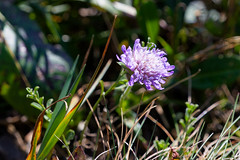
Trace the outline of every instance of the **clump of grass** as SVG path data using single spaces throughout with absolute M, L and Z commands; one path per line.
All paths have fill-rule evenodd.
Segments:
M 137 113 L 130 127 L 126 123 L 125 119 L 127 115 L 121 108 L 120 116 L 114 116 L 112 112 L 108 108 L 106 96 L 110 91 L 104 92 L 104 82 L 100 80 L 101 96 L 92 107 L 90 101 L 86 100 L 91 110 L 91 114 L 93 116 L 98 128 L 95 144 L 95 151 L 92 157 L 90 156 L 93 159 L 137 159 L 141 160 L 143 159 L 147 160 L 154 159 L 170 160 L 179 159 L 220 159 L 240 159 L 240 144 L 239 131 L 240 127 L 236 127 L 236 123 L 240 120 L 240 116 L 236 117 L 235 112 L 238 105 L 239 96 L 237 96 L 236 100 L 231 113 L 229 115 L 224 127 L 219 135 L 212 133 L 206 137 L 203 130 L 205 124 L 204 121 L 204 116 L 217 106 L 226 104 L 226 100 L 221 100 L 213 104 L 199 114 L 198 105 L 186 102 L 186 109 L 183 118 L 174 126 L 180 126 L 181 130 L 179 130 L 177 136 L 173 137 L 167 129 L 150 115 L 153 108 L 157 107 L 156 101 L 159 97 L 152 100 L 147 106 L 144 111 L 139 112 L 140 104 Z M 83 149 L 84 147 L 84 135 L 87 133 L 83 131 L 79 139 L 79 144 L 73 153 L 71 153 L 70 141 L 73 139 L 75 132 L 71 129 L 71 139 L 67 138 L 70 130 L 61 136 L 63 137 L 54 136 L 63 144 L 63 148 L 67 150 L 70 159 L 74 159 L 74 157 L 82 157 L 84 160 L 87 157 Z M 45 108 L 43 101 L 44 98 L 39 96 L 38 87 L 34 89 L 28 88 L 29 97 L 35 101 L 32 105 L 40 110 L 46 111 L 49 108 L 52 101 L 47 103 Z M 149 119 L 156 124 L 155 125 L 152 135 L 151 140 L 147 142 L 141 135 L 142 128 L 147 119 Z M 156 127 L 160 127 L 165 132 L 168 137 L 167 139 L 158 140 L 158 137 L 154 137 L 154 131 Z M 98 113 L 93 112 L 102 100 L 104 104 L 105 115 L 106 117 Z M 122 92 L 121 101 L 118 102 L 122 104 L 126 100 L 127 96 L 131 91 L 126 85 L 125 91 Z M 139 142 L 148 144 L 147 145 L 145 153 L 138 153 L 138 146 Z M 119 127 L 114 125 L 117 120 L 121 121 L 120 129 L 122 134 L 118 134 Z M 48 111 L 49 112 L 45 118 L 48 122 L 51 117 L 52 113 Z M 117 84 L 115 83 L 109 89 L 113 90 Z M 102 146 L 97 144 L 101 142 Z M 81 152 L 81 155 L 76 154 Z
M 44 101 L 44 97 L 40 97 L 38 91 L 38 86 L 35 89 L 27 88 L 28 93 L 27 97 L 35 101 L 32 106 L 42 111 L 38 118 L 36 123 L 32 140 L 31 149 L 27 159 L 44 159 L 51 156 L 53 148 L 58 141 L 63 143 L 63 149 L 67 151 L 68 160 L 72 159 L 87 159 L 87 157 L 94 159 L 111 159 L 118 160 L 127 159 L 147 160 L 158 159 L 162 160 L 191 159 L 236 159 L 240 158 L 240 143 L 238 134 L 240 127 L 236 127 L 236 123 L 239 121 L 240 117 L 235 118 L 235 113 L 238 102 L 238 95 L 234 107 L 217 139 L 213 139 L 214 133 L 206 137 L 203 131 L 204 125 L 204 116 L 218 105 L 225 103 L 223 99 L 211 105 L 197 116 L 199 112 L 197 104 L 186 103 L 186 110 L 184 116 L 179 122 L 175 124 L 177 134 L 174 136 L 159 122 L 150 115 L 151 110 L 157 107 L 156 100 L 160 98 L 159 94 L 164 93 L 167 89 L 161 92 L 151 93 L 144 91 L 137 91 L 141 94 L 140 99 L 133 101 L 132 99 L 136 98 L 134 88 L 132 88 L 133 83 L 128 83 L 126 72 L 122 71 L 116 81 L 105 87 L 104 83 L 102 79 L 113 61 L 109 60 L 100 74 L 99 71 L 103 62 L 113 29 L 113 26 L 104 51 L 98 66 L 85 90 L 77 102 L 71 107 L 72 94 L 75 94 L 78 85 L 83 74 L 85 63 L 82 67 L 75 81 L 71 87 L 71 83 L 78 58 L 75 61 L 70 73 L 69 74 L 58 101 L 49 100 L 45 106 Z M 86 116 L 83 128 L 78 136 L 76 132 L 69 127 L 70 122 L 74 121 L 73 117 L 77 110 L 82 107 L 85 100 L 91 110 Z M 143 127 L 149 118 L 155 125 L 154 130 L 149 130 L 152 134 L 149 142 L 142 136 Z M 37 155 L 36 153 L 38 140 L 40 140 L 44 118 L 48 121 L 47 129 L 43 138 L 41 146 Z M 169 76 L 173 74 L 174 67 L 168 63 L 164 64 L 166 72 L 160 74 L 164 79 L 161 83 L 165 83 L 165 79 Z M 154 137 L 155 127 L 160 127 L 169 138 L 158 140 L 158 137 Z M 117 98 L 114 109 L 109 109 L 107 96 L 113 92 Z M 94 92 L 98 85 L 100 86 L 99 95 L 93 106 L 87 98 Z M 93 140 L 92 147 L 93 154 L 88 156 L 85 153 L 84 148 L 88 148 L 86 144 L 89 142 L 87 135 L 91 135 Z M 161 82 L 156 82 L 152 80 L 151 84 L 144 80 L 146 88 L 153 91 L 152 84 L 161 91 L 163 88 L 159 86 Z M 93 115 L 98 130 L 91 134 L 88 130 Z M 137 151 L 140 143 L 145 147 L 145 153 Z M 172 87 L 189 79 L 199 72 L 182 80 L 175 83 Z M 138 52 L 145 51 L 145 49 L 138 48 L 139 41 L 135 41 L 136 46 L 139 50 Z M 149 103 L 144 110 L 140 110 L 140 106 Z M 133 82 L 144 77 L 136 77 L 131 81 Z M 52 111 L 50 107 L 56 103 L 56 108 Z M 152 73 L 147 69 L 145 70 L 150 72 L 146 75 L 152 77 Z M 98 110 L 99 106 L 103 106 L 103 111 Z M 167 59 L 160 56 L 158 59 L 163 58 L 164 63 Z M 153 49 L 153 53 L 161 51 Z M 145 53 L 145 56 L 149 56 L 149 51 Z M 132 110 L 137 106 L 137 112 Z M 128 65 L 131 69 L 132 62 Z M 139 84 L 144 83 L 140 79 Z M 75 143 L 71 146 L 73 139 Z M 125 62 L 124 55 L 122 61 Z M 158 60 L 154 62 L 158 65 Z M 128 52 L 125 56 L 130 55 Z M 126 51 L 126 47 L 122 50 Z M 113 25 L 114 27 L 116 16 Z M 181 130 L 178 129 L 181 125 Z M 71 149 L 74 150 L 71 154 Z M 150 64 L 152 62 L 146 61 Z M 112 112 L 116 109 L 115 113 Z
M 159 122 L 152 117 L 150 113 L 157 105 L 156 100 L 160 98 L 159 94 L 151 101 L 143 111 L 140 110 L 140 106 L 148 101 L 144 97 L 145 91 L 140 93 L 142 94 L 136 114 L 128 105 L 128 98 L 132 93 L 132 87 L 128 86 L 124 71 L 121 72 L 117 80 L 113 83 L 105 90 L 104 82 L 101 79 L 111 64 L 111 60 L 103 69 L 90 88 L 88 93 L 92 93 L 99 83 L 100 85 L 100 95 L 93 106 L 90 101 L 86 98 L 81 98 L 82 101 L 86 101 L 91 111 L 89 113 L 84 124 L 84 128 L 79 135 L 75 135 L 75 131 L 69 128 L 65 130 L 58 127 L 62 125 L 67 128 L 67 123 L 69 123 L 73 115 L 72 111 L 76 112 L 76 106 L 70 110 L 67 102 L 71 101 L 65 100 L 71 96 L 66 96 L 55 102 L 51 99 L 44 106 L 44 97 L 40 97 L 37 86 L 35 89 L 27 88 L 29 98 L 35 101 L 32 106 L 42 111 L 36 124 L 35 129 L 35 135 L 32 142 L 35 147 L 30 155 L 33 157 L 36 150 L 37 142 L 40 137 L 42 124 L 44 117 L 49 123 L 55 112 L 50 110 L 50 107 L 57 102 L 63 101 L 62 107 L 64 111 L 65 117 L 59 122 L 59 126 L 55 125 L 59 132 L 53 131 L 53 135 L 49 139 L 55 143 L 59 140 L 63 145 L 62 149 L 66 150 L 68 159 L 80 158 L 85 159 L 89 158 L 98 160 L 99 159 L 135 159 L 144 160 L 160 159 L 164 160 L 185 159 L 235 159 L 240 158 L 240 144 L 239 131 L 240 127 L 236 127 L 236 123 L 240 120 L 240 116 L 235 117 L 235 112 L 238 105 L 238 95 L 233 108 L 226 122 L 224 127 L 218 137 L 214 139 L 215 134 L 212 133 L 206 137 L 204 133 L 204 116 L 217 106 L 225 104 L 226 100 L 221 100 L 213 104 L 199 114 L 198 104 L 186 103 L 186 108 L 184 116 L 179 122 L 175 124 L 177 134 L 175 137 Z M 92 116 L 94 117 L 98 129 L 95 133 L 92 151 L 92 156 L 85 154 L 84 148 L 87 140 L 86 136 L 88 133 L 87 129 Z M 113 113 L 114 109 L 109 110 L 107 97 L 112 91 L 120 91 L 118 103 L 115 107 L 120 110 L 117 115 Z M 152 134 L 150 141 L 146 141 L 142 135 L 143 127 L 148 118 L 155 124 L 154 130 L 149 130 Z M 154 137 L 155 127 L 160 127 L 169 138 L 158 140 L 158 137 Z M 145 144 L 145 153 L 137 151 L 140 143 Z M 99 105 L 105 106 L 101 113 L 98 109 Z M 52 152 L 46 153 L 43 149 L 42 154 L 50 156 Z M 78 143 L 71 146 L 73 140 Z M 47 140 L 46 145 L 52 147 Z M 74 84 L 72 89 L 76 88 L 76 84 Z M 90 94 L 85 93 L 87 98 Z M 83 75 L 81 70 L 79 75 Z M 67 88 L 64 94 L 67 94 Z M 152 97 L 156 94 L 149 95 Z M 70 150 L 74 150 L 72 154 Z M 121 132 L 119 135 L 119 129 Z M 66 121 L 66 123 L 61 122 Z
M 205 137 L 203 132 L 204 124 L 204 115 L 208 113 L 212 109 L 221 104 L 225 103 L 224 101 L 220 101 L 212 105 L 202 112 L 196 117 L 198 105 L 194 104 L 186 103 L 186 111 L 183 119 L 181 119 L 177 125 L 181 125 L 182 128 L 177 136 L 172 142 L 164 140 L 155 139 L 152 145 L 148 146 L 148 150 L 144 154 L 140 156 L 136 154 L 138 152 L 134 148 L 132 144 L 134 143 L 139 132 L 134 133 L 134 128 L 140 121 L 142 119 L 139 130 L 143 125 L 143 124 L 148 117 L 150 112 L 155 106 L 153 101 L 147 108 L 144 113 L 139 114 L 139 118 L 137 118 L 134 124 L 124 136 L 123 140 L 119 139 L 116 133 L 111 129 L 116 137 L 117 145 L 115 145 L 110 149 L 105 151 L 98 155 L 95 159 L 102 158 L 108 154 L 111 154 L 111 159 L 137 159 L 141 160 L 143 159 L 147 160 L 156 159 L 164 160 L 189 159 L 189 160 L 196 159 L 202 160 L 205 159 L 240 159 L 240 138 L 236 136 L 236 133 L 239 132 L 240 127 L 234 127 L 239 120 L 240 116 L 234 118 L 238 100 L 237 96 L 235 104 L 229 117 L 225 124 L 223 129 L 218 138 L 213 140 L 214 134 L 215 133 L 211 133 L 208 137 Z
M 153 147 L 151 148 L 154 153 L 150 154 L 146 153 L 141 159 L 175 159 L 197 159 L 201 160 L 210 159 L 240 159 L 240 138 L 235 134 L 239 132 L 240 127 L 234 127 L 239 120 L 240 116 L 234 119 L 236 109 L 238 100 L 238 96 L 237 96 L 235 104 L 232 111 L 227 120 L 223 129 L 218 138 L 214 140 L 209 140 L 215 135 L 212 132 L 209 136 L 202 139 L 204 123 L 203 116 L 214 106 L 211 106 L 200 114 L 196 119 L 194 116 L 196 112 L 195 111 L 199 105 L 189 104 L 191 103 L 186 103 L 187 106 L 185 114 L 184 119 L 181 119 L 179 123 L 182 127 L 181 131 L 175 140 L 171 144 L 167 141 L 163 140 L 155 140 L 154 145 L 157 151 L 153 151 Z M 216 104 L 220 104 L 219 102 L 214 104 L 216 108 Z

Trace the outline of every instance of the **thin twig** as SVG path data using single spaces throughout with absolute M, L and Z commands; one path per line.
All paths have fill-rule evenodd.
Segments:
M 143 118 L 144 115 L 149 114 L 150 110 L 151 112 L 151 109 L 155 108 L 153 106 L 154 101 L 151 102 L 153 103 L 151 103 L 146 107 L 148 108 L 138 119 L 130 129 L 124 138 L 124 139 L 120 147 L 119 148 L 115 158 L 115 160 L 117 160 L 117 158 L 121 151 L 123 147 L 124 141 L 125 143 L 127 139 L 133 130 L 136 125 L 140 120 L 142 118 Z
M 233 36 L 235 37 L 231 37 L 226 39 L 222 41 L 222 40 L 204 49 L 197 52 L 192 56 L 187 59 L 186 62 L 189 63 L 195 60 L 200 59 L 201 59 L 210 55 L 214 53 L 217 54 L 226 50 L 227 50 L 231 49 L 240 44 L 240 36 Z M 213 51 L 215 52 L 212 52 Z
M 188 102 L 191 103 L 192 99 L 191 89 L 192 87 L 192 78 L 189 78 L 188 81 Z M 189 68 L 190 67 L 186 67 L 187 73 L 189 77 L 191 74 L 191 72 Z
M 117 146 L 114 147 L 109 149 L 99 154 L 94 160 L 96 160 L 104 154 L 116 148 Z
M 129 150 L 132 151 L 133 155 L 134 155 L 136 160 L 138 159 L 135 153 L 133 150 L 131 146 L 131 144 L 128 144 L 127 142 L 124 142 L 127 146 L 130 146 L 128 148 L 131 148 Z M 127 159 L 128 159 L 128 156 Z M 130 154 L 128 153 L 128 154 Z M 129 155 L 128 155 L 129 156 Z
M 216 102 L 210 106 L 205 110 L 197 117 L 195 121 L 193 121 L 193 125 L 194 124 L 198 121 L 209 112 L 223 102 L 225 100 L 221 100 Z
M 99 122 L 97 118 L 97 117 L 94 112 L 91 104 L 87 98 L 87 102 L 91 111 L 92 112 L 95 119 L 97 125 L 99 129 L 102 140 L 102 143 L 105 144 L 103 133 Z
M 69 148 L 60 138 L 55 135 L 55 136 L 66 148 L 69 154 L 73 160 L 75 160 L 75 159 L 70 150 L 69 149 Z
M 148 118 L 153 122 L 159 126 L 166 134 L 173 143 L 174 139 L 164 126 L 156 120 L 150 115 L 148 115 Z
M 150 160 L 155 159 L 159 156 L 161 155 L 159 154 L 163 152 L 164 154 L 165 152 L 170 150 L 170 148 L 165 148 L 167 149 L 161 150 L 159 151 L 154 153 L 145 159 L 146 160 L 152 159 Z M 173 147 L 172 147 L 173 149 L 175 148 Z
M 228 99 L 233 106 L 235 102 L 235 101 L 228 88 L 226 84 L 223 84 L 221 87 Z
M 84 60 L 81 66 L 81 70 L 83 68 L 87 61 L 90 51 L 91 50 L 94 38 L 94 36 L 93 34 L 90 42 L 89 47 L 85 55 Z
M 147 99 L 154 99 L 152 98 L 156 99 L 160 98 L 160 94 L 162 94 L 175 87 L 191 78 L 195 77 L 195 76 L 201 72 L 200 68 L 199 70 L 190 76 L 187 77 L 179 81 L 165 89 L 159 92 L 158 92 L 149 98 Z M 132 110 L 133 109 L 139 106 L 139 105 L 146 104 L 144 103 L 148 102 L 148 100 L 144 101 L 143 101 L 136 105 L 130 108 L 125 111 L 125 114 Z
M 147 156 L 155 147 L 154 143 L 144 154 L 139 160 L 141 160 Z

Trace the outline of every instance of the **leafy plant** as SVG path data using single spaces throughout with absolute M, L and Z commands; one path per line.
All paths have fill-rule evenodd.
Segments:
M 28 159 L 58 159 L 149 159 L 239 159 L 240 151 L 239 110 L 239 102 L 238 98 L 239 84 L 240 18 L 239 1 L 207 1 L 203 0 L 193 1 L 189 0 L 175 1 L 164 0 L 160 1 L 152 0 L 121 0 L 117 1 L 103 0 L 52 1 L 44 0 L 12 0 L 0 2 L 0 87 L 1 131 L 0 138 L 6 134 L 10 134 L 17 139 L 18 147 L 28 155 Z M 136 39 L 147 41 L 149 36 L 154 43 L 143 44 L 149 49 L 158 48 L 166 52 L 169 63 L 175 66 L 174 75 L 170 78 L 164 79 L 163 91 L 156 90 L 148 91 L 140 85 L 149 81 L 141 81 L 142 77 L 134 79 L 134 86 L 129 86 L 128 82 L 138 66 L 128 68 L 124 61 L 117 64 L 116 54 L 122 59 L 125 44 L 127 50 L 129 46 L 133 46 Z M 118 19 L 114 23 L 115 31 L 110 30 L 114 15 L 118 15 Z M 30 153 L 27 137 L 34 131 L 32 139 Z M 3 150 L 3 157 L 11 158 L 6 149 L 0 146 Z M 151 66 L 156 59 L 151 59 L 145 68 Z M 19 153 L 12 146 L 13 153 Z M 33 121 L 36 126 L 31 128 Z M 191 103 L 183 104 L 186 100 Z M 106 54 L 106 65 L 102 66 L 105 62 Z

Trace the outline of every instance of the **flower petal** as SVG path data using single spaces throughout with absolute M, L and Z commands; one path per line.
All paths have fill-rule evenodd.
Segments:
M 159 90 L 163 90 L 165 88 L 162 88 L 161 84 L 156 80 L 152 82 L 154 83 L 153 84 L 155 88 Z
M 167 54 L 162 50 L 158 49 L 154 43 L 152 43 L 145 46 L 149 46 L 147 47 L 142 47 L 140 43 L 140 39 L 136 39 L 134 44 L 133 49 L 129 46 L 126 50 L 126 46 L 124 44 L 122 47 L 123 54 L 119 57 L 118 55 L 117 59 L 125 64 L 127 68 L 134 72 L 133 73 L 130 78 L 129 83 L 130 86 L 133 86 L 135 82 L 136 83 L 140 83 L 141 85 L 145 84 L 147 90 L 153 90 L 152 86 L 153 86 L 157 89 L 162 90 L 163 88 L 161 85 L 165 83 L 164 79 L 172 75 L 174 73 L 173 69 L 176 67 L 174 65 L 170 65 L 166 57 L 163 57 Z

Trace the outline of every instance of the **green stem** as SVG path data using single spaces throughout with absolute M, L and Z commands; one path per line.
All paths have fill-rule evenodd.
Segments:
M 87 117 L 85 122 L 83 131 L 81 133 L 79 142 L 81 143 L 81 142 L 83 138 L 84 133 L 89 123 L 93 113 L 96 109 L 103 98 L 103 96 L 105 96 L 109 94 L 118 84 L 119 81 L 126 72 L 122 69 L 120 73 L 120 74 L 117 79 L 111 87 L 105 92 L 104 91 L 104 87 L 102 82 L 100 82 L 101 88 L 101 92 L 100 96 L 96 102 L 93 107 L 93 112 L 90 111 Z
M 129 93 L 132 87 L 132 86 L 127 85 L 127 86 L 124 91 L 120 98 L 119 103 L 120 108 L 124 107 L 123 106 L 123 104 L 124 100 Z
M 109 110 L 108 111 L 107 106 L 105 96 L 103 96 L 105 102 L 105 106 L 107 110 L 107 116 L 109 120 L 109 124 L 111 131 L 112 138 L 113 142 L 114 152 L 116 157 L 116 152 L 117 154 L 116 150 L 115 146 L 116 148 L 115 143 L 114 134 L 112 129 L 112 125 L 110 117 Z M 112 156 L 112 158 L 113 158 L 113 157 Z

